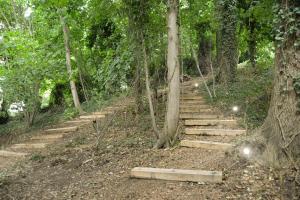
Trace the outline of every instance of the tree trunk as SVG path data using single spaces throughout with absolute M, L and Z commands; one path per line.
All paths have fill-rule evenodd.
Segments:
M 255 32 L 256 22 L 252 14 L 249 20 L 249 38 L 248 42 L 249 54 L 251 64 L 254 69 L 256 66 L 256 34 Z
M 221 51 L 222 53 L 221 46 L 221 32 L 222 31 L 218 30 L 216 32 L 216 56 L 214 65 L 215 67 L 213 68 L 217 69 L 220 69 L 221 59 Z
M 77 56 L 75 57 L 77 57 L 76 61 L 77 61 L 79 77 L 80 83 L 83 91 L 84 97 L 86 101 L 89 101 L 88 93 L 86 88 L 85 86 L 85 82 L 83 77 L 82 66 L 84 65 L 83 58 L 82 52 L 81 50 L 77 51 L 75 49 Z
M 151 94 L 150 84 L 149 75 L 149 71 L 147 59 L 147 55 L 145 43 L 143 36 L 142 38 L 142 47 L 143 51 L 144 65 L 145 76 L 146 88 L 147 95 L 149 106 L 151 118 L 152 123 L 152 127 L 156 138 L 157 140 L 159 137 L 159 132 L 157 128 L 156 122 L 153 105 Z
M 135 58 L 135 65 L 136 63 L 135 70 L 135 80 L 134 84 L 135 98 L 135 111 L 138 116 L 139 114 L 139 113 L 143 111 L 143 107 L 142 94 L 143 90 L 141 84 L 141 76 L 140 61 L 138 59 L 140 58 Z
M 180 72 L 179 53 L 179 49 L 178 26 L 177 22 L 178 14 L 178 0 L 169 0 L 168 3 L 169 10 L 168 11 L 168 53 L 167 57 L 168 77 L 168 96 L 166 108 L 166 115 L 165 120 L 164 131 L 161 135 L 156 145 L 157 149 L 163 146 L 169 146 L 174 139 L 178 130 L 179 112 L 179 107 L 180 85 Z
M 25 103 L 26 105 L 25 109 L 24 114 L 25 119 L 27 128 L 33 127 L 32 126 L 33 124 L 41 106 L 40 98 L 39 95 L 40 87 L 40 83 L 36 83 L 34 86 L 34 90 L 33 91 L 32 96 L 34 96 L 34 98 L 32 98 L 30 102 L 27 102 Z
M 219 69 L 220 68 L 221 58 L 221 24 L 219 23 L 221 20 L 221 8 L 220 1 L 218 0 L 214 0 L 215 8 L 215 16 L 217 23 L 218 21 L 215 35 L 216 45 L 216 55 L 214 61 L 214 67 L 215 69 Z M 218 75 L 218 73 L 215 74 Z
M 278 162 L 284 158 L 288 158 L 292 161 L 294 157 L 299 159 L 300 151 L 300 98 L 300 69 L 299 65 L 300 61 L 300 55 L 299 48 L 294 45 L 297 39 L 297 34 L 295 30 L 292 34 L 285 34 L 284 40 L 278 44 L 276 44 L 275 75 L 274 86 L 269 110 L 268 115 L 261 129 L 261 133 L 265 139 L 265 146 L 274 149 L 274 154 Z M 289 13 L 292 8 L 299 7 L 299 1 L 293 0 L 281 1 L 281 8 L 284 13 Z M 278 24 L 278 30 L 285 33 L 290 29 L 291 23 L 288 24 L 287 20 Z M 299 23 L 299 15 L 297 19 L 295 12 L 294 14 L 295 24 Z
M 211 50 L 211 39 L 205 36 L 204 33 L 200 33 L 199 36 L 199 48 L 198 52 L 199 56 L 199 66 L 203 75 L 204 75 L 208 74 L 210 70 L 210 66 Z
M 220 12 L 221 18 L 221 50 L 220 67 L 219 82 L 227 85 L 230 83 L 235 81 L 238 61 L 238 48 L 236 30 L 237 32 L 237 19 L 236 15 L 237 11 L 237 1 L 227 0 L 223 0 L 223 2 L 221 5 L 221 14 Z
M 69 40 L 69 30 L 67 25 L 65 22 L 63 17 L 61 17 L 61 21 L 63 29 L 64 36 L 64 40 L 66 53 L 66 65 L 67 69 L 70 79 L 70 85 L 72 94 L 75 107 L 79 112 L 80 114 L 84 112 L 83 111 L 81 107 L 78 95 L 77 90 L 75 83 L 72 79 L 72 75 L 71 60 L 71 54 Z

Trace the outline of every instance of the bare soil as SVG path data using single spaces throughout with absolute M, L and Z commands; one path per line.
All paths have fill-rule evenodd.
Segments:
M 200 149 L 182 148 L 176 145 L 174 148 L 157 150 L 151 149 L 154 142 L 149 115 L 141 115 L 139 119 L 134 115 L 133 108 L 129 107 L 127 109 L 100 121 L 101 127 L 100 136 L 96 135 L 94 128 L 90 125 L 84 125 L 80 130 L 58 142 L 46 149 L 27 158 L 8 170 L 0 172 L 0 199 L 7 200 L 12 199 L 61 200 L 66 199 L 83 200 L 102 199 L 108 200 L 113 199 L 126 199 L 177 200 L 184 199 L 195 200 L 214 199 L 254 199 L 268 199 L 272 200 L 287 199 L 300 199 L 300 186 L 296 184 L 290 170 L 279 174 L 275 171 L 246 160 L 234 154 Z M 213 184 L 167 181 L 134 179 L 130 178 L 130 170 L 136 166 L 213 170 L 224 170 L 224 181 L 220 184 Z M 217 141 L 225 141 L 220 138 L 216 138 Z

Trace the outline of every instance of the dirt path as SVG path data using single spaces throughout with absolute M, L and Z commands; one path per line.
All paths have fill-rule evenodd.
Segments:
M 151 146 L 155 143 L 151 129 L 150 119 L 149 115 L 142 115 L 138 122 L 131 106 L 127 106 L 126 109 L 120 110 L 101 119 L 99 125 L 100 135 L 95 134 L 94 128 L 89 124 L 81 125 L 79 129 L 55 141 L 55 145 L 49 145 L 41 151 L 27 157 L 8 171 L 1 173 L 7 175 L 0 182 L 0 199 L 106 199 L 152 199 L 157 200 L 168 199 L 251 199 L 296 199 L 299 191 L 298 187 L 289 187 L 289 182 L 285 183 L 288 189 L 283 189 L 279 192 L 279 181 L 272 171 L 256 164 L 251 163 L 244 159 L 222 150 L 213 150 L 209 148 L 195 148 L 181 147 L 180 144 L 171 149 L 159 150 L 153 150 Z M 136 166 L 163 168 L 198 169 L 223 171 L 223 182 L 214 184 L 200 182 L 198 183 L 156 180 L 130 179 L 130 170 Z M 213 136 L 191 135 L 182 134 L 181 139 L 188 140 L 214 141 L 234 144 L 237 137 L 233 136 Z M 185 123 L 190 124 L 184 128 L 195 129 L 238 129 L 237 125 L 233 122 L 225 124 L 217 123 L 206 125 L 196 125 L 192 123 L 202 124 L 198 121 L 186 122 L 191 119 L 185 119 Z M 187 95 L 199 96 L 193 90 L 193 82 L 186 85 L 191 89 Z M 214 115 L 221 115 L 213 109 Z M 284 194 L 288 198 L 280 198 Z M 71 127 L 62 125 L 58 127 Z M 216 120 L 223 119 L 219 116 Z M 185 113 L 195 113 L 190 111 Z

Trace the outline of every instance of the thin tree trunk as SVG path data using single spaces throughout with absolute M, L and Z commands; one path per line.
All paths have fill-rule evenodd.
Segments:
M 82 60 L 83 58 L 81 50 L 77 51 L 76 50 L 77 58 L 76 60 L 77 60 L 79 77 L 81 86 L 83 91 L 84 96 L 86 101 L 90 100 L 89 99 L 87 92 L 87 90 L 85 86 L 83 77 L 82 72 L 82 62 L 83 64 Z
M 252 14 L 249 20 L 249 33 L 250 31 L 249 37 L 248 44 L 250 60 L 251 64 L 253 68 L 256 68 L 256 36 L 255 29 L 256 23 L 254 18 Z
M 142 37 L 142 47 L 143 51 L 144 65 L 145 75 L 146 89 L 148 100 L 150 112 L 152 124 L 152 126 L 156 139 L 160 138 L 159 137 L 159 130 L 158 132 L 155 116 L 154 111 L 151 94 L 150 84 L 149 75 L 149 71 L 147 59 L 147 55 L 145 43 L 143 36 Z
M 136 62 L 135 77 L 134 87 L 135 93 L 135 111 L 138 116 L 141 111 L 142 113 L 143 108 L 142 93 L 141 83 L 141 79 L 140 74 L 141 74 L 140 65 L 140 61 L 137 60 L 137 58 L 135 58 Z
M 169 10 L 168 11 L 168 54 L 167 58 L 168 74 L 168 97 L 166 109 L 166 115 L 165 119 L 164 132 L 160 136 L 159 140 L 155 146 L 157 148 L 164 146 L 169 146 L 175 138 L 176 134 L 178 130 L 179 112 L 179 107 L 180 85 L 180 73 L 179 50 L 178 25 L 177 21 L 178 17 L 178 0 L 169 0 L 168 3 Z
M 202 72 L 200 68 L 198 59 L 194 50 L 193 51 L 194 58 L 196 65 L 197 69 L 198 69 L 199 74 L 202 79 L 208 93 L 211 99 L 213 98 L 210 90 L 207 84 Z
M 222 50 L 221 49 L 221 31 L 219 30 L 217 30 L 216 35 L 216 53 L 215 64 L 214 62 L 215 67 L 214 68 L 216 69 L 220 69 L 221 61 L 221 54 Z
M 70 77 L 70 85 L 72 94 L 75 107 L 79 112 L 81 115 L 83 112 L 83 111 L 81 107 L 79 99 L 75 82 L 72 80 L 72 76 L 71 59 L 71 54 L 69 40 L 69 30 L 67 25 L 65 22 L 63 17 L 61 17 L 61 21 L 63 29 L 64 36 L 64 40 L 66 53 L 66 65 L 68 73 Z

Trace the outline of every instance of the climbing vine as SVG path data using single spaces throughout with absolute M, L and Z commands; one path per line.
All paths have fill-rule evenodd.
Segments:
M 286 5 L 285 7 L 281 6 L 278 4 L 275 5 L 273 9 L 275 14 L 274 17 L 274 22 L 276 29 L 274 30 L 275 34 L 275 40 L 277 41 L 277 45 L 281 46 L 286 43 L 288 38 L 292 38 L 294 47 L 299 48 L 300 44 L 300 40 L 299 36 L 300 28 L 299 18 L 300 12 L 299 2 L 295 1 L 292 1 L 292 4 L 294 4 L 294 6 L 290 6 Z

